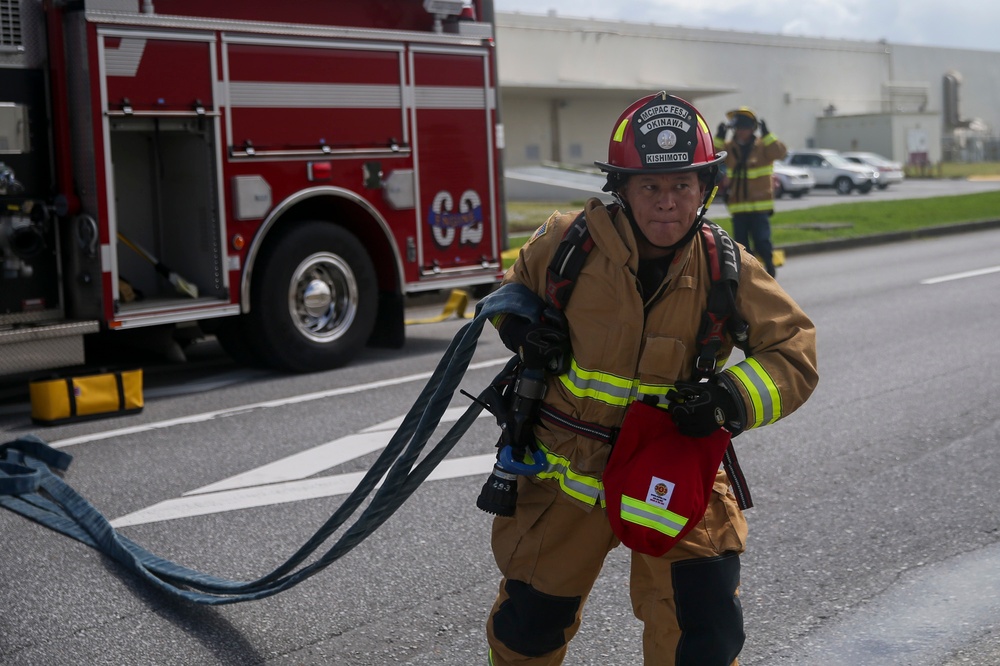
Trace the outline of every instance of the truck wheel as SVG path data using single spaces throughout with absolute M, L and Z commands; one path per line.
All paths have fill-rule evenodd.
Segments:
M 835 182 L 834 186 L 838 194 L 845 195 L 850 194 L 853 188 L 853 185 L 851 181 L 848 177 L 840 177 Z
M 255 341 L 267 363 L 279 369 L 294 372 L 328 370 L 345 364 L 364 346 L 373 329 L 377 310 L 377 281 L 373 265 L 363 245 L 348 231 L 329 223 L 313 221 L 300 223 L 275 240 L 260 256 L 261 267 L 255 273 L 251 287 L 251 309 L 247 315 Z

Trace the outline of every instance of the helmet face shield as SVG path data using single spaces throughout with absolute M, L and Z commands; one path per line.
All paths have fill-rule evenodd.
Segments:
M 616 123 L 609 145 L 608 162 L 595 162 L 603 171 L 625 175 L 641 173 L 669 173 L 699 170 L 715 166 L 724 159 L 724 153 L 716 155 L 711 133 L 701 114 L 688 102 L 678 97 L 661 92 L 638 100 L 625 110 Z

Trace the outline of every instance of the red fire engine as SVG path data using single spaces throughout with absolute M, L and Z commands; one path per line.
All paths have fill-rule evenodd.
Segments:
M 152 327 L 192 328 L 213 334 L 234 357 L 297 372 L 332 368 L 344 363 L 364 345 L 402 345 L 404 297 L 417 292 L 496 283 L 501 273 L 502 228 L 501 147 L 491 0 L 238 0 L 0 0 L 0 375 L 84 363 L 84 335 L 125 338 L 131 330 Z

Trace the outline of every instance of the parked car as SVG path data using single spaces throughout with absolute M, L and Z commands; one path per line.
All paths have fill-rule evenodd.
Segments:
M 794 198 L 799 198 L 808 193 L 815 185 L 815 180 L 810 171 L 804 168 L 788 165 L 781 162 L 775 162 L 773 174 L 774 197 L 778 199 L 787 194 Z
M 875 153 L 867 152 L 856 152 L 852 151 L 841 153 L 845 158 L 852 162 L 874 168 L 879 174 L 877 185 L 878 189 L 885 189 L 890 185 L 902 182 L 905 178 L 902 164 L 895 162 Z
M 864 195 L 871 191 L 878 181 L 878 172 L 870 167 L 850 162 L 836 151 L 825 149 L 802 151 L 790 151 L 784 161 L 787 164 L 808 169 L 813 174 L 816 188 L 834 188 L 839 194 L 847 195 L 856 189 Z

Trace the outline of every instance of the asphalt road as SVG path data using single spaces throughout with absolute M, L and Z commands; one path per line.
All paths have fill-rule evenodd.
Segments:
M 736 442 L 758 506 L 748 513 L 752 537 L 743 560 L 742 598 L 749 635 L 741 665 L 786 664 L 954 666 L 1000 662 L 1000 516 L 995 489 L 1000 470 L 1000 420 L 994 407 L 1000 351 L 992 340 L 1000 323 L 1000 229 L 789 258 L 778 278 L 818 325 L 821 382 L 814 396 L 800 411 L 774 426 L 742 435 Z M 488 471 L 497 427 L 481 418 L 428 481 L 380 529 L 324 572 L 273 598 L 231 606 L 201 607 L 167 598 L 89 548 L 0 510 L 0 664 L 374 664 L 455 665 L 485 663 L 482 625 L 499 580 L 488 547 L 489 520 L 473 504 Z M 343 370 L 293 377 L 235 367 L 211 344 L 197 345 L 185 367 L 150 367 L 146 409 L 139 415 L 43 429 L 30 425 L 25 406 L 10 400 L 0 414 L 0 442 L 31 431 L 76 456 L 66 479 L 137 543 L 193 568 L 241 580 L 263 575 L 290 554 L 344 501 L 344 493 L 373 460 L 463 321 L 410 326 L 403 351 L 369 350 Z M 627 599 L 628 553 L 620 548 L 610 555 L 566 663 L 596 665 L 640 664 L 640 633 Z M 462 385 L 473 394 L 486 385 L 508 354 L 487 334 Z M 433 313 L 434 305 L 410 312 L 415 319 Z M 469 404 L 457 395 L 453 407 Z

